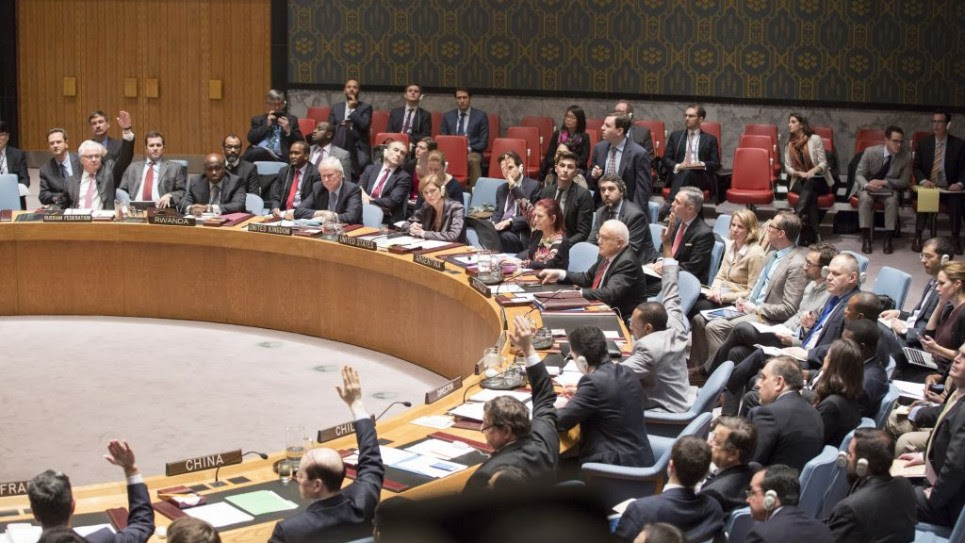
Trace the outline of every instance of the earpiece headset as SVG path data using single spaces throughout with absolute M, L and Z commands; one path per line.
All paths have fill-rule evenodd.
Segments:
M 864 458 L 859 458 L 856 463 L 855 470 L 856 475 L 860 478 L 866 477 L 868 473 L 868 461 Z M 846 470 L 848 462 L 848 456 L 846 452 L 842 451 L 838 454 L 836 461 L 836 467 Z
M 587 374 L 589 370 L 589 364 L 584 356 L 581 355 L 574 358 L 574 361 L 581 373 Z
M 768 514 L 774 509 L 777 503 L 778 497 L 776 491 L 772 489 L 767 491 L 764 495 L 763 501 L 763 505 L 765 510 Z
M 940 264 L 943 265 L 949 261 L 951 260 L 951 259 L 950 255 L 946 254 L 942 254 L 944 255 L 941 255 L 941 259 Z

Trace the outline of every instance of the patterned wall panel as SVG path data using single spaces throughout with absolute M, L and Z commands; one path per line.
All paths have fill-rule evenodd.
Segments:
M 411 0 L 405 3 L 382 0 L 288 0 L 288 77 L 290 86 L 336 86 L 349 77 L 359 78 L 366 87 L 393 88 L 415 79 L 427 87 L 451 87 L 460 83 L 482 92 L 565 93 L 575 95 L 614 94 L 784 101 L 959 106 L 965 103 L 965 5 L 962 1 L 922 0 L 688 0 Z

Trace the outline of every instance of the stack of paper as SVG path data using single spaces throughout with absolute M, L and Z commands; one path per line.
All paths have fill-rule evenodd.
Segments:
M 217 503 L 200 506 L 184 510 L 185 513 L 193 517 L 198 518 L 207 522 L 216 528 L 251 521 L 254 517 L 240 510 L 226 502 L 219 502 Z
M 8 543 L 35 543 L 40 537 L 43 529 L 39 526 L 35 526 L 28 523 L 11 523 L 7 525 L 6 536 Z
M 467 444 L 461 441 L 448 441 L 432 438 L 409 447 L 405 450 L 412 453 L 424 456 L 429 456 L 445 460 L 450 460 L 473 451 L 474 449 Z
M 297 509 L 299 504 L 283 498 L 273 491 L 267 490 L 261 490 L 227 497 L 224 499 L 254 516 L 272 513 L 280 511 Z

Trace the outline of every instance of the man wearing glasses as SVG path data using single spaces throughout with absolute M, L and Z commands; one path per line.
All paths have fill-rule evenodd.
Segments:
M 893 254 L 892 237 L 896 227 L 900 192 L 908 188 L 910 179 L 910 154 L 906 150 L 904 143 L 904 131 L 893 124 L 885 129 L 886 140 L 884 144 L 873 146 L 864 151 L 856 171 L 856 178 L 859 202 L 859 223 L 863 239 L 862 252 L 870 255 L 873 251 L 871 233 L 873 229 L 874 207 L 876 201 L 883 201 L 885 218 L 885 230 L 883 234 L 883 253 Z
M 106 156 L 108 151 L 103 145 L 91 140 L 84 141 L 78 148 L 82 169 L 73 173 L 66 183 L 67 201 L 68 207 L 96 210 L 113 210 L 116 188 L 133 157 L 134 136 L 131 117 L 127 111 L 121 111 L 116 120 L 123 130 L 121 146 L 116 161 Z
M 946 189 L 950 191 L 959 192 L 965 188 L 965 141 L 947 133 L 951 123 L 951 115 L 946 112 L 937 112 L 932 115 L 933 135 L 920 139 L 912 169 L 920 187 Z M 962 196 L 943 194 L 940 201 L 947 205 L 953 238 L 953 243 L 956 254 L 963 254 L 960 237 L 962 215 L 965 205 Z M 919 212 L 916 219 L 915 235 L 911 249 L 915 252 L 922 251 L 922 235 L 928 215 Z

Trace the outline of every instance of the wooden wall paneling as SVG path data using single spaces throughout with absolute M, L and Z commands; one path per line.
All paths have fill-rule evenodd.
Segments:
M 0 283 L 0 315 L 15 315 L 19 314 L 18 301 L 18 287 L 17 275 L 12 271 L 17 269 L 17 256 L 15 236 L 13 230 L 8 228 L 2 228 L 0 232 L 0 262 L 4 263 L 4 274 L 7 278 Z

